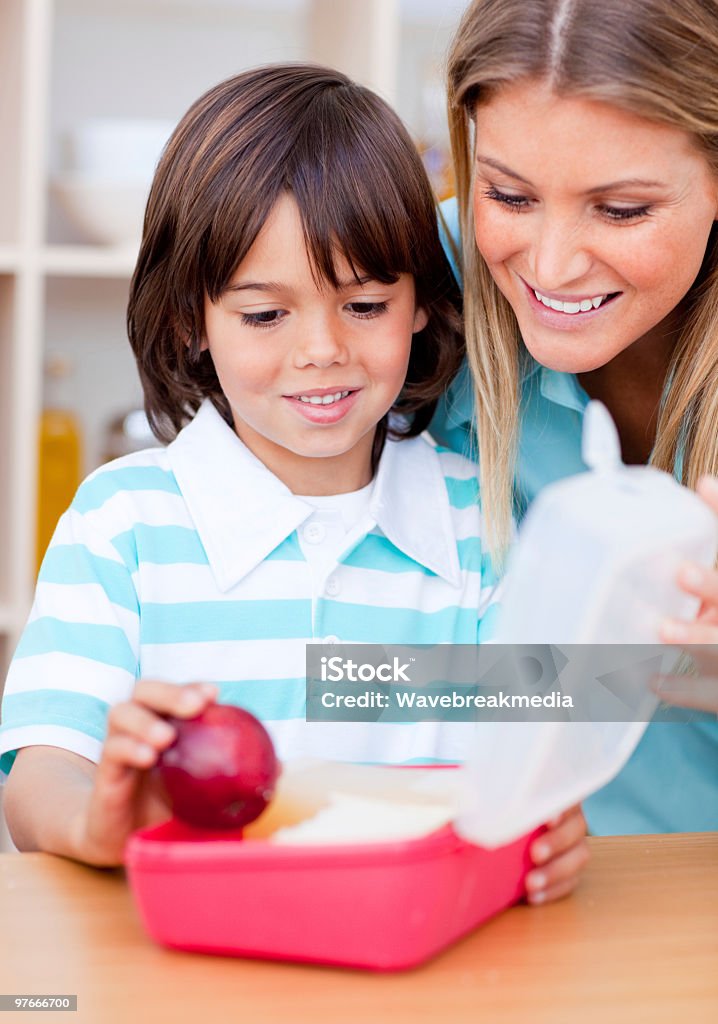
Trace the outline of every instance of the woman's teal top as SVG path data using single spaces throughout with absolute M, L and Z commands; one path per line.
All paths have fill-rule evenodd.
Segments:
M 709 831 L 718 829 L 718 716 L 686 711 L 683 721 L 662 721 L 659 711 L 627 765 L 613 781 L 583 804 L 591 831 L 595 834 L 651 833 L 677 831 Z M 542 486 L 585 469 L 580 454 L 582 417 L 588 398 L 574 375 L 551 370 L 534 362 L 529 364 L 523 382 L 517 473 L 517 513 L 519 520 Z M 473 398 L 468 368 L 465 364 L 438 407 L 430 428 L 433 437 L 454 450 L 476 457 L 476 444 L 472 424 Z M 456 243 L 459 238 L 456 200 L 449 200 L 441 206 L 444 219 Z M 458 280 L 460 277 L 445 237 L 445 246 Z

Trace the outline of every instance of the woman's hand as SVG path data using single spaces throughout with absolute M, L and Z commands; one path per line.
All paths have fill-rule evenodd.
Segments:
M 586 823 L 580 805 L 575 805 L 547 824 L 547 830 L 532 843 L 530 854 L 535 868 L 528 873 L 526 879 L 527 899 L 530 904 L 540 904 L 563 897 L 573 891 L 589 858 L 588 845 L 586 841 Z
M 156 763 L 161 752 L 173 742 L 176 730 L 162 717 L 168 715 L 180 718 L 193 718 L 217 698 L 217 687 L 207 684 L 180 685 L 140 679 L 130 700 L 113 706 L 108 717 L 108 730 L 100 762 L 95 769 L 89 804 L 76 823 L 75 844 L 78 858 L 98 866 L 121 865 L 126 840 L 134 829 L 168 819 L 171 812 L 148 772 Z
M 687 562 L 679 572 L 678 583 L 684 591 L 699 598 L 701 602 L 695 621 L 666 620 L 661 629 L 661 641 L 685 647 L 699 670 L 697 675 L 659 676 L 653 687 L 663 702 L 718 713 L 718 570 Z M 697 493 L 718 515 L 718 477 L 703 477 L 698 483 Z

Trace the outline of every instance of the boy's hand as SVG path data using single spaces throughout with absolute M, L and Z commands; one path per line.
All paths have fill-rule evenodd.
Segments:
M 207 684 L 181 685 L 140 679 L 136 686 L 131 700 L 113 706 L 108 717 L 108 729 L 101 759 L 94 772 L 91 796 L 87 810 L 74 824 L 77 858 L 97 866 L 113 866 L 122 864 L 125 841 L 134 829 L 167 819 L 170 815 L 169 808 L 148 774 L 160 755 L 175 739 L 175 730 L 162 716 L 169 715 L 181 718 L 191 718 L 201 713 L 218 695 L 217 687 Z
M 527 901 L 532 904 L 540 904 L 566 896 L 576 887 L 581 872 L 589 858 L 588 845 L 586 841 L 586 823 L 580 805 L 576 805 L 548 823 L 546 832 L 538 837 L 531 846 L 530 854 L 535 867 L 526 875 Z

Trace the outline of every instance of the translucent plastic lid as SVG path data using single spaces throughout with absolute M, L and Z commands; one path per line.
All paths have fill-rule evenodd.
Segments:
M 687 558 L 710 566 L 715 561 L 718 532 L 716 517 L 702 501 L 667 474 L 648 467 L 626 467 L 621 462 L 618 433 L 605 407 L 593 401 L 586 409 L 582 453 L 589 471 L 544 488 L 527 515 L 508 564 L 505 595 L 498 632 L 499 643 L 559 645 L 572 664 L 580 714 L 567 711 L 561 721 L 478 723 L 473 755 L 463 774 L 465 786 L 455 828 L 466 838 L 488 846 L 505 844 L 555 816 L 606 784 L 619 772 L 634 751 L 658 702 L 649 685 L 656 672 L 673 670 L 680 652 L 659 644 L 659 624 L 668 616 L 692 617 L 698 602 L 681 591 L 675 580 L 679 564 Z M 600 681 L 612 672 L 606 657 L 629 674 L 634 705 L 617 715 Z M 655 644 L 656 658 L 638 658 L 636 645 Z M 593 687 L 594 708 L 587 714 L 584 687 Z M 597 660 L 603 661 L 597 677 Z

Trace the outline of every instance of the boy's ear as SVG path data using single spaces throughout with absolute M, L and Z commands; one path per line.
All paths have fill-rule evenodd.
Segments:
M 186 326 L 181 325 L 177 319 L 175 322 L 175 330 L 179 340 L 183 343 L 186 349 L 193 350 L 198 354 L 208 349 L 208 344 L 205 334 L 200 338 L 199 345 L 194 349 L 194 341 L 193 332 L 189 331 Z
M 429 318 L 427 311 L 422 307 L 418 307 L 416 308 L 412 333 L 417 333 L 424 329 L 427 326 Z
M 208 344 L 206 336 L 202 335 L 199 340 L 199 344 L 195 347 L 192 336 L 185 336 L 184 341 L 185 346 L 188 350 L 193 351 L 197 356 L 208 349 Z

